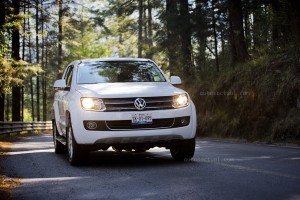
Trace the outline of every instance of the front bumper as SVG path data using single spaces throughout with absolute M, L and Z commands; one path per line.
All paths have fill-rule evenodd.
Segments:
M 168 110 L 141 111 L 119 112 L 99 112 L 85 111 L 82 109 L 74 110 L 70 113 L 74 137 L 77 143 L 83 145 L 107 144 L 128 143 L 154 143 L 165 142 L 174 140 L 178 140 L 191 139 L 195 137 L 196 129 L 196 113 L 194 105 L 191 103 L 190 105 L 184 108 Z M 189 116 L 190 120 L 188 125 L 181 127 L 148 128 L 141 128 L 122 130 L 111 130 L 107 129 L 99 130 L 89 130 L 84 122 L 93 121 L 113 121 L 130 120 L 132 119 L 132 115 L 137 113 L 143 113 L 152 115 L 153 120 L 158 119 L 165 119 L 186 117 Z

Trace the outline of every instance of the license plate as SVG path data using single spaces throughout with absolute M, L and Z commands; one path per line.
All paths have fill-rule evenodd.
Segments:
M 152 124 L 152 115 L 150 114 L 133 114 L 132 117 L 132 123 L 133 125 L 146 124 Z

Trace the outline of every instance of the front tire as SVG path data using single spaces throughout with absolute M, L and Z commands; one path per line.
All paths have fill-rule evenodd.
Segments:
M 86 160 L 88 156 L 88 152 L 85 152 L 80 150 L 78 145 L 75 140 L 72 127 L 71 125 L 71 123 L 67 129 L 67 139 L 68 155 L 68 159 L 70 164 L 74 166 L 78 165 L 82 165 Z
M 57 140 L 58 132 L 55 120 L 53 120 L 52 124 L 53 136 L 53 140 L 55 152 L 57 154 L 63 154 L 67 152 L 67 147 Z
M 192 138 L 194 139 L 183 141 L 182 143 L 175 145 L 171 148 L 170 149 L 171 154 L 174 160 L 179 161 L 188 161 L 194 156 L 195 148 L 195 138 Z

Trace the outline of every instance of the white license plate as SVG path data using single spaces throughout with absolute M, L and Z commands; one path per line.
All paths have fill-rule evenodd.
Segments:
M 152 115 L 150 114 L 133 114 L 132 117 L 132 123 L 133 125 L 144 124 L 152 124 Z

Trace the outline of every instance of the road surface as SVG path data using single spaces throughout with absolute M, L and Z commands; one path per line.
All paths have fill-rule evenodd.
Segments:
M 51 135 L 44 134 L 22 138 L 16 141 L 9 154 L 5 155 L 3 166 L 6 170 L 5 175 L 10 177 L 21 178 L 21 185 L 13 190 L 12 199 L 51 199 L 55 200 L 64 199 L 134 199 L 138 200 L 149 199 L 155 200 L 160 199 L 249 199 L 300 199 L 300 149 L 296 147 L 284 147 L 250 144 L 241 144 L 198 139 L 196 153 L 192 161 L 183 163 L 174 162 L 168 150 L 156 148 L 144 153 L 123 152 L 117 153 L 112 151 L 92 153 L 87 165 L 78 167 L 70 166 L 65 155 L 56 155 L 53 148 Z

